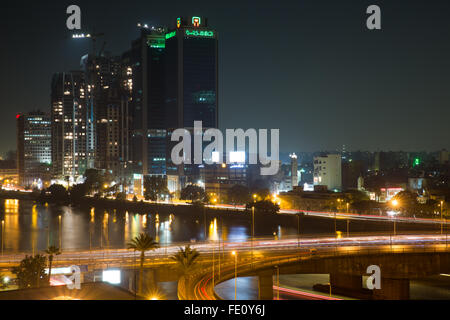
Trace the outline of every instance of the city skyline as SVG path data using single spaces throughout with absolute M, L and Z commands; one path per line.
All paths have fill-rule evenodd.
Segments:
M 75 2 L 43 0 L 38 3 L 9 2 L 4 10 L 0 59 L 5 64 L 0 77 L 2 96 L 0 129 L 0 300 L 172 300 L 172 304 L 147 301 L 156 310 L 175 317 L 278 317 L 287 313 L 284 305 L 270 300 L 291 300 L 297 314 L 310 304 L 313 314 L 323 314 L 321 307 L 303 300 L 356 300 L 367 301 L 386 300 L 450 300 L 450 129 L 450 89 L 450 2 L 446 0 L 345 0 L 177 1 L 170 2 L 85 0 Z
M 450 6 L 438 0 L 434 7 L 425 7 L 425 1 L 399 2 L 394 5 L 380 2 L 383 9 L 383 30 L 370 32 L 365 27 L 365 3 L 351 6 L 345 1 L 339 4 L 327 3 L 327 9 L 323 8 L 324 1 L 316 5 L 308 1 L 290 5 L 290 12 L 281 11 L 265 2 L 254 8 L 249 2 L 234 6 L 206 3 L 189 6 L 181 3 L 174 9 L 164 5 L 155 5 L 147 11 L 146 4 L 138 2 L 122 15 L 121 20 L 112 22 L 121 8 L 113 4 L 108 12 L 102 12 L 103 1 L 90 4 L 80 1 L 83 29 L 92 28 L 105 33 L 106 49 L 114 54 L 122 53 L 138 35 L 137 22 L 153 25 L 170 25 L 179 13 L 206 15 L 218 31 L 221 43 L 219 47 L 220 128 L 280 128 L 280 151 L 285 152 L 295 151 L 338 150 L 344 143 L 348 150 L 375 150 L 434 151 L 450 147 L 444 143 L 450 140 L 450 133 L 446 128 L 445 120 L 450 114 L 445 106 L 449 96 L 445 89 L 450 67 L 445 58 L 450 52 L 450 46 L 443 41 L 450 31 L 449 24 L 445 18 Z M 11 120 L 18 113 L 39 109 L 46 112 L 50 109 L 50 75 L 57 71 L 78 69 L 79 60 L 90 48 L 90 42 L 69 39 L 70 32 L 65 28 L 65 4 L 51 5 L 43 3 L 31 17 L 26 12 L 18 16 L 13 14 L 18 7 L 10 6 L 11 17 L 15 17 L 3 38 L 11 50 L 2 53 L 2 61 L 8 61 L 12 72 L 2 75 L 1 82 L 5 89 L 4 114 L 1 133 L 5 138 L 0 145 L 2 154 L 14 148 L 15 127 Z M 26 56 L 28 46 L 33 46 L 33 58 Z M 20 41 L 26 34 L 33 35 L 26 42 Z M 422 12 L 418 23 L 418 9 Z M 27 94 L 19 94 L 25 87 Z M 25 21 L 34 26 L 31 30 Z

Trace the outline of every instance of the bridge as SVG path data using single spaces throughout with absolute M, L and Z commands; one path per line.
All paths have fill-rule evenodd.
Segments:
M 386 299 L 390 300 L 399 299 L 403 300 L 409 298 L 409 283 L 410 279 L 422 278 L 434 274 L 450 273 L 450 249 L 442 237 L 434 242 L 420 240 L 418 235 L 415 240 L 419 242 L 413 244 L 406 240 L 393 246 L 380 239 L 377 245 L 365 243 L 359 245 L 328 247 L 318 248 L 313 251 L 301 249 L 292 249 L 275 252 L 269 250 L 263 253 L 262 258 L 250 259 L 248 255 L 234 262 L 229 259 L 222 267 L 220 275 L 210 270 L 206 272 L 199 271 L 193 275 L 189 281 L 192 285 L 188 288 L 183 286 L 183 281 L 179 285 L 179 298 L 201 300 L 222 299 L 213 289 L 219 283 L 238 277 L 253 276 L 258 277 L 259 300 L 273 300 L 273 274 L 330 274 L 330 280 L 327 291 L 330 285 L 334 293 L 365 299 Z M 369 265 L 378 265 L 381 269 L 381 289 L 368 290 L 362 287 L 363 277 Z M 238 252 L 234 257 L 237 259 L 242 254 Z
M 238 277 L 247 276 L 257 276 L 259 281 L 259 299 L 273 299 L 273 274 L 319 273 L 330 274 L 330 281 L 333 292 L 352 295 L 362 298 L 385 299 L 406 299 L 409 295 L 409 280 L 433 274 L 450 273 L 449 252 L 447 235 L 422 234 L 418 235 L 355 235 L 344 238 L 329 237 L 289 238 L 280 240 L 268 239 L 256 239 L 252 241 L 228 242 L 214 241 L 190 244 L 201 253 L 200 267 L 187 279 L 181 278 L 178 285 L 178 294 L 180 299 L 222 299 L 214 292 L 214 287 L 221 282 L 234 278 L 236 273 Z M 136 285 L 136 274 L 139 264 L 139 253 L 124 249 L 106 249 L 108 250 L 66 251 L 55 257 L 53 267 L 66 267 L 72 265 L 84 266 L 86 274 L 101 270 L 116 268 L 123 270 L 122 284 L 132 290 Z M 148 283 L 174 281 L 179 279 L 175 270 L 175 262 L 167 258 L 177 252 L 178 248 L 189 243 L 180 243 L 146 253 L 145 273 Z M 362 279 L 367 267 L 372 264 L 380 265 L 382 274 L 381 291 L 375 290 L 368 298 L 362 287 Z M 19 264 L 26 254 L 13 254 L 0 257 L 0 269 L 8 269 Z

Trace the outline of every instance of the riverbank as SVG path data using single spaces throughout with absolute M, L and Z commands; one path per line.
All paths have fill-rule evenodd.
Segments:
M 78 199 L 75 203 L 70 204 L 52 201 L 50 196 L 43 196 L 39 193 L 1 190 L 0 199 L 14 199 L 31 201 L 42 205 L 46 202 L 56 208 L 66 206 L 79 209 L 88 214 L 93 207 L 96 212 L 101 211 L 123 213 L 128 212 L 142 215 L 157 214 L 165 220 L 170 214 L 185 218 L 186 222 L 191 221 L 205 225 L 213 218 L 217 218 L 223 223 L 234 221 L 250 230 L 252 222 L 252 216 L 251 212 L 238 210 L 232 207 L 228 208 L 218 208 L 200 205 L 169 203 L 154 203 L 143 201 L 136 201 L 120 200 L 86 196 Z M 263 236 L 270 236 L 279 233 L 280 226 L 287 226 L 295 235 L 299 230 L 301 234 L 333 234 L 334 226 L 334 219 L 325 217 L 309 216 L 301 216 L 285 213 L 271 214 L 255 212 L 255 234 Z M 346 235 L 347 227 L 351 233 L 382 232 L 392 232 L 394 226 L 390 221 L 352 220 L 347 223 L 348 220 L 339 218 L 336 222 L 336 229 Z M 432 231 L 439 231 L 440 226 L 429 224 L 411 223 L 397 221 L 396 232 Z

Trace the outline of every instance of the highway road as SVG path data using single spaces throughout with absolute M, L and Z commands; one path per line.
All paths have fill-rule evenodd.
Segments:
M 218 257 L 219 250 L 224 256 L 232 251 L 248 254 L 253 250 L 255 257 L 264 255 L 279 251 L 298 249 L 309 251 L 314 249 L 347 248 L 354 248 L 383 245 L 390 245 L 394 246 L 405 245 L 423 245 L 441 243 L 445 244 L 450 239 L 447 235 L 433 234 L 413 235 L 388 235 L 354 236 L 340 238 L 329 237 L 292 238 L 277 240 L 270 238 L 258 238 L 253 241 L 225 242 L 214 241 L 191 243 L 184 242 L 160 248 L 154 251 L 146 252 L 148 263 L 157 264 L 168 263 L 168 256 L 175 254 L 179 248 L 189 244 L 205 256 L 212 256 L 213 253 Z M 55 256 L 53 264 L 58 265 L 76 264 L 80 265 L 97 264 L 135 264 L 135 259 L 139 260 L 139 252 L 135 252 L 127 249 L 103 249 L 103 250 L 69 251 L 64 251 L 61 255 Z M 25 257 L 25 253 L 20 253 L 16 254 L 6 254 L 0 257 L 0 267 L 8 267 L 16 265 Z
M 277 265 L 301 260 L 313 256 L 327 256 L 384 252 L 403 252 L 444 251 L 449 250 L 445 235 L 441 236 L 423 235 L 411 235 L 407 236 L 401 236 L 392 243 L 392 238 L 385 236 L 375 236 L 348 238 L 344 241 L 333 239 L 313 239 L 300 248 L 296 250 L 292 248 L 293 244 L 286 243 L 282 246 L 269 241 L 265 243 L 259 243 L 264 247 L 255 252 L 260 252 L 254 258 L 253 264 L 258 267 Z M 218 298 L 214 292 L 212 282 L 213 272 L 209 269 L 208 272 L 199 273 L 195 275 L 195 281 L 193 287 L 193 296 L 190 298 L 201 300 L 213 300 Z M 221 281 L 232 279 L 236 271 L 235 266 L 231 257 L 226 264 L 221 267 Z M 248 256 L 239 260 L 237 270 L 238 274 L 248 272 L 253 269 L 252 263 Z M 301 293 L 297 292 L 296 294 L 305 296 L 305 293 Z M 214 278 L 217 278 L 216 270 Z M 287 289 L 283 291 L 287 294 Z M 217 285 L 218 279 L 214 284 Z
M 304 213 L 305 215 L 329 218 L 333 218 L 334 220 L 335 214 L 338 219 L 362 220 L 369 221 L 391 221 L 410 223 L 422 223 L 441 224 L 450 225 L 450 221 L 442 220 L 438 219 L 424 218 L 404 217 L 392 216 L 372 215 L 358 214 L 354 213 L 318 211 L 286 209 L 282 209 L 278 212 L 283 213 L 296 215 L 294 214 Z M 245 210 L 245 206 L 238 206 L 219 204 L 221 205 L 209 205 L 207 206 L 213 208 L 230 209 L 234 209 L 242 211 Z

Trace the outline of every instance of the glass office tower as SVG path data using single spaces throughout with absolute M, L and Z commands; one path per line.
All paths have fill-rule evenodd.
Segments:
M 167 173 L 176 174 L 195 175 L 196 168 L 192 166 L 186 166 L 182 169 L 173 165 L 170 160 L 170 151 L 174 143 L 170 141 L 170 133 L 177 128 L 185 128 L 191 131 L 194 125 L 194 121 L 201 121 L 204 129 L 218 127 L 218 36 L 216 31 L 208 27 L 207 19 L 200 17 L 190 17 L 186 19 L 181 17 L 177 19 L 175 29 L 169 30 L 166 35 L 165 54 L 165 99 L 166 121 L 168 133 L 167 164 Z

